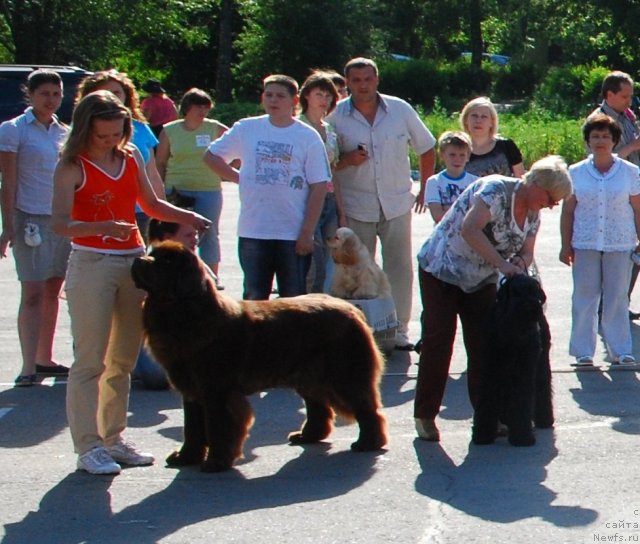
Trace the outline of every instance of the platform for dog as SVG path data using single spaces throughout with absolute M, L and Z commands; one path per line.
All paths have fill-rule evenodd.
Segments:
M 391 353 L 395 346 L 396 334 L 399 323 L 396 312 L 395 304 L 392 297 L 382 297 L 384 298 L 366 299 L 353 299 L 348 301 L 361 310 L 364 314 L 368 323 L 374 332 L 374 336 L 381 350 L 387 355 Z

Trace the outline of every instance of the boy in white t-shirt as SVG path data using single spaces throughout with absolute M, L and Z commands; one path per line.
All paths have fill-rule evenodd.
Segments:
M 445 165 L 445 169 L 438 173 L 428 178 L 425 193 L 425 203 L 428 207 L 432 217 L 437 224 L 446 212 L 466 187 L 476 180 L 477 176 L 466 172 L 465 168 L 471 154 L 471 140 L 466 133 L 459 131 L 446 131 L 439 137 L 438 144 L 440 157 Z
M 244 300 L 267 300 L 271 292 L 274 275 L 277 279 L 279 294 L 285 298 L 306 293 L 306 275 L 310 265 L 315 227 L 321 212 L 326 192 L 326 184 L 331 178 L 330 166 L 322 139 L 314 129 L 294 118 L 294 111 L 298 101 L 298 86 L 295 80 L 285 75 L 270 75 L 263 82 L 262 105 L 267 115 L 242 119 L 221 137 L 210 145 L 204 159 L 206 164 L 223 179 L 238 183 L 241 206 L 238 224 L 238 244 L 240 264 L 244 273 Z M 237 159 L 241 161 L 240 171 L 232 167 L 229 163 Z

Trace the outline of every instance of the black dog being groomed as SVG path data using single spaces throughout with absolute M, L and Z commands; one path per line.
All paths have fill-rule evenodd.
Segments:
M 554 422 L 550 362 L 549 358 L 550 342 L 550 332 L 543 308 L 546 296 L 539 282 L 535 279 L 525 275 L 518 275 L 503 281 L 498 291 L 496 302 L 487 325 L 488 346 L 474 419 L 472 441 L 480 445 L 493 443 L 497 436 L 499 421 L 507 425 L 509 442 L 516 446 L 530 446 L 535 444 L 532 422 L 539 428 L 551 428 Z

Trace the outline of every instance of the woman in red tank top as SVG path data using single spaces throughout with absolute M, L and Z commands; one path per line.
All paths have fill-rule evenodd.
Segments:
M 128 144 L 131 133 L 131 114 L 109 91 L 97 91 L 79 101 L 73 116 L 73 125 L 54 176 L 53 225 L 56 233 L 72 238 L 72 249 L 66 279 L 66 290 L 74 342 L 74 361 L 69 373 L 67 392 L 67 414 L 74 447 L 78 456 L 77 467 L 93 474 L 120 473 L 120 464 L 147 465 L 154 462 L 153 456 L 138 451 L 133 444 L 124 440 L 130 381 L 129 375 L 135 363 L 142 337 L 141 309 L 144 293 L 134 286 L 130 270 L 134 258 L 143 254 L 144 246 L 135 221 L 136 200 L 148 215 L 162 220 L 192 225 L 199 230 L 207 229 L 209 221 L 196 213 L 184 210 L 158 199 L 149 182 L 140 153 Z

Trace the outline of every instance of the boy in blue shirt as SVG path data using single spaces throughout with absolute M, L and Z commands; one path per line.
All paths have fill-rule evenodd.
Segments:
M 425 203 L 428 207 L 432 217 L 437 224 L 446 212 L 469 184 L 476 180 L 477 176 L 466 172 L 465 168 L 471 154 L 471 140 L 466 133 L 459 131 L 446 131 L 439 137 L 438 144 L 440 158 L 445 166 L 444 170 L 428 178 L 425 193 Z

